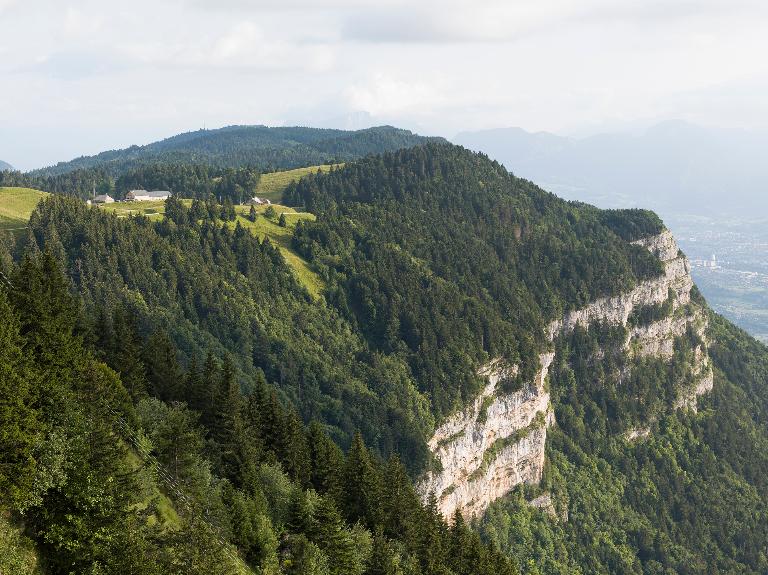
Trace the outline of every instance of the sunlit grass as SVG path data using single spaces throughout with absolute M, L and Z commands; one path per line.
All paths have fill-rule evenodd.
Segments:
M 319 165 L 271 173 L 267 173 L 262 175 L 256 190 L 256 197 L 268 199 L 273 202 L 278 202 L 282 201 L 283 192 L 290 183 L 294 182 L 311 173 L 326 172 L 330 170 L 331 165 Z M 336 168 L 344 165 L 342 164 L 335 164 Z
M 263 215 L 268 206 L 256 206 L 257 216 L 255 222 L 251 222 L 248 218 L 250 206 L 236 206 L 237 221 L 230 224 L 234 227 L 238 222 L 252 233 L 262 240 L 266 237 L 280 250 L 287 263 L 291 266 L 298 280 L 315 299 L 319 297 L 324 285 L 318 274 L 312 270 L 308 263 L 291 248 L 291 240 L 295 226 L 301 220 L 315 221 L 315 214 L 301 212 L 297 212 L 292 208 L 276 204 L 272 206 L 275 211 L 275 216 L 270 220 Z M 286 217 L 286 227 L 280 227 L 279 220 L 282 212 Z
M 0 187 L 0 229 L 17 229 L 26 227 L 31 214 L 41 199 L 49 195 L 45 192 L 33 189 L 13 187 Z

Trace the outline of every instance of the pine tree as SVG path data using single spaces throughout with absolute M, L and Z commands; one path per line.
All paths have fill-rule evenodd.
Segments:
M 312 510 L 307 493 L 302 489 L 298 488 L 294 488 L 292 492 L 288 508 L 288 513 L 286 523 L 286 527 L 289 532 L 296 534 L 309 534 L 313 528 Z
M 381 515 L 379 506 L 381 494 L 381 479 L 359 432 L 356 432 L 346 458 L 342 476 L 343 480 L 343 507 L 347 520 L 352 523 L 359 521 L 369 528 L 375 528 L 379 523 Z
M 243 406 L 243 400 L 231 357 L 228 354 L 225 358 L 220 375 L 215 412 L 214 424 L 211 430 L 212 439 L 216 442 L 220 455 L 222 476 L 234 481 L 238 485 L 242 484 L 239 473 L 243 463 L 244 425 L 242 416 Z
M 108 364 L 119 373 L 123 384 L 135 401 L 145 396 L 147 392 L 147 383 L 146 368 L 142 359 L 142 342 L 133 315 L 121 306 L 114 311 L 113 325 L 114 329 L 114 345 L 109 358 Z
M 39 425 L 36 414 L 32 407 L 33 400 L 31 375 L 24 364 L 21 346 L 22 342 L 18 334 L 19 326 L 15 315 L 8 303 L 5 293 L 0 287 L 0 446 L 0 492 L 6 494 L 11 502 L 18 502 L 25 498 L 25 493 L 30 489 L 34 477 L 35 461 L 33 457 L 33 449 L 37 441 Z
M 419 528 L 415 538 L 415 551 L 419 558 L 422 572 L 426 575 L 435 575 L 444 573 L 447 559 L 444 544 L 446 533 L 445 524 L 437 508 L 437 502 L 433 494 L 431 494 L 427 506 L 420 512 Z
M 319 548 L 325 552 L 329 559 L 330 574 L 335 575 L 345 575 L 354 573 L 354 568 L 356 564 L 355 552 L 352 540 L 344 525 L 340 515 L 330 498 L 321 497 L 318 502 L 314 511 L 311 528 L 310 538 Z
M 340 478 L 344 463 L 344 455 L 337 445 L 326 434 L 319 422 L 313 420 L 309 426 L 307 434 L 311 468 L 310 475 L 310 481 L 313 488 L 320 494 L 328 494 L 336 500 L 340 500 L 341 494 Z
M 212 353 L 209 352 L 204 363 L 202 372 L 200 389 L 202 393 L 199 398 L 195 397 L 195 403 L 201 414 L 201 422 L 207 429 L 212 429 L 215 423 L 217 408 L 217 404 L 219 397 L 219 365 Z
M 411 533 L 414 520 L 413 510 L 420 508 L 421 503 L 415 491 L 405 468 L 397 456 L 392 455 L 385 466 L 381 506 L 383 533 L 393 539 L 404 536 L 408 537 Z
M 289 477 L 303 487 L 308 487 L 311 468 L 310 455 L 303 424 L 295 410 L 290 408 L 283 418 L 283 427 L 277 435 L 276 446 L 278 457 Z
M 251 205 L 250 207 L 248 219 L 252 222 L 255 222 L 257 218 L 257 213 L 254 205 Z
M 364 575 L 402 575 L 403 571 L 399 563 L 399 557 L 394 547 L 379 530 L 374 537 L 371 556 L 366 570 Z
M 175 401 L 182 398 L 182 386 L 183 376 L 177 358 L 177 351 L 166 331 L 159 329 L 148 338 L 143 347 L 142 357 L 147 370 L 147 376 L 151 389 L 152 395 L 166 401 Z

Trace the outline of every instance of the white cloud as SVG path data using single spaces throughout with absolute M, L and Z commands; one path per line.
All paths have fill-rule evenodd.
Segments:
M 366 112 L 373 116 L 382 116 L 400 113 L 417 111 L 427 106 L 439 106 L 445 102 L 440 90 L 423 82 L 410 82 L 390 77 L 379 73 L 371 79 L 362 83 L 357 83 L 345 89 L 344 94 L 350 110 Z
M 583 127 L 648 118 L 688 117 L 707 124 L 768 126 L 768 110 L 759 97 L 768 81 L 767 4 L 757 0 L 349 0 L 135 0 L 121 3 L 98 0 L 0 0 L 0 84 L 14 88 L 0 94 L 3 116 L 0 158 L 25 168 L 39 164 L 31 144 L 22 151 L 12 143 L 32 125 L 51 130 L 46 161 L 95 151 L 92 146 L 147 142 L 154 137 L 207 124 L 287 122 L 299 118 L 305 123 L 390 123 L 447 136 L 461 130 L 512 125 L 563 132 Z

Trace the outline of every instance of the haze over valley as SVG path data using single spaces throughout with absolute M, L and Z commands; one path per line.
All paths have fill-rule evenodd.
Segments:
M 768 571 L 768 230 L 768 58 L 768 4 L 758 0 L 515 0 L 168 0 L 0 0 L 0 575 L 765 575 Z
M 761 160 L 763 150 L 768 149 L 768 133 L 734 129 L 710 129 L 680 121 L 667 121 L 644 130 L 601 134 L 579 138 L 560 137 L 549 133 L 531 133 L 519 128 L 500 129 L 460 133 L 452 140 L 471 149 L 482 151 L 501 162 L 516 175 L 527 178 L 564 198 L 587 202 L 603 208 L 643 207 L 655 210 L 675 234 L 684 252 L 691 258 L 693 277 L 713 307 L 765 342 L 768 336 L 768 245 L 765 231 L 768 227 L 768 164 Z

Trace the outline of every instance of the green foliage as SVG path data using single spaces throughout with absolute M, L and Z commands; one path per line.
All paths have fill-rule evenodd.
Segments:
M 433 420 L 424 399 L 402 359 L 366 352 L 366 342 L 334 308 L 312 301 L 270 241 L 256 238 L 242 226 L 233 229 L 218 219 L 219 210 L 216 204 L 198 202 L 189 207 L 173 200 L 164 220 L 155 223 L 144 218 L 119 218 L 71 199 L 53 196 L 30 219 L 35 241 L 48 246 L 46 230 L 56 228 L 60 244 L 67 245 L 66 262 L 68 274 L 81 293 L 86 311 L 98 317 L 97 310 L 104 309 L 109 317 L 120 307 L 135 319 L 136 329 L 140 334 L 166 333 L 175 346 L 180 364 L 188 366 L 193 358 L 203 358 L 210 352 L 221 358 L 231 353 L 238 382 L 247 388 L 259 369 L 279 385 L 283 397 L 295 401 L 301 419 L 322 418 L 342 445 L 348 444 L 355 430 L 359 428 L 378 453 L 386 454 L 396 449 L 415 467 L 427 457 L 424 439 Z M 141 355 L 150 389 L 164 399 L 177 399 L 179 379 L 168 343 L 155 337 L 145 347 Z M 113 337 L 96 343 L 108 361 L 115 356 Z M 118 372 L 127 365 L 110 363 Z
M 95 318 L 83 317 L 83 310 L 70 295 L 54 257 L 46 253 L 26 258 L 14 274 L 10 302 L 0 291 L 3 384 L 31 384 L 34 400 L 2 416 L 0 434 L 16 451 L 3 451 L 3 458 L 32 450 L 35 458 L 21 457 L 22 465 L 3 465 L 3 490 L 15 489 L 13 516 L 24 513 L 24 525 L 15 527 L 2 515 L 0 537 L 5 546 L 0 563 L 16 572 L 32 571 L 35 561 L 29 536 L 43 558 L 48 574 L 93 573 L 152 575 L 167 573 L 237 573 L 251 568 L 264 573 L 318 573 L 362 575 L 372 566 L 375 530 L 377 565 L 429 564 L 421 532 L 427 528 L 433 548 L 448 549 L 448 528 L 421 504 L 403 467 L 393 460 L 385 466 L 370 453 L 358 433 L 346 457 L 316 422 L 306 429 L 292 406 L 285 406 L 259 370 L 247 399 L 242 397 L 232 360 L 208 357 L 201 370 L 183 374 L 177 364 L 161 370 L 160 358 L 172 364 L 177 352 L 163 332 L 155 332 L 142 341 L 119 310 L 94 309 Z M 136 363 L 106 344 L 122 331 L 145 356 L 149 396 L 137 397 L 135 408 L 116 372 L 129 373 Z M 161 523 L 156 497 L 147 500 L 145 493 L 161 493 L 175 503 L 178 513 L 174 524 Z M 438 559 L 445 575 L 465 572 L 445 554 Z M 498 557 L 491 548 L 478 546 L 478 558 Z M 115 372 L 94 357 L 96 348 L 115 366 Z M 233 561 L 227 550 L 235 549 L 248 565 Z M 124 439 L 139 437 L 136 454 Z M 192 410 L 177 397 L 200 407 L 201 413 Z M 476 571 L 481 575 L 498 572 L 484 567 Z M 141 464 L 145 448 L 154 455 Z M 160 350 L 156 359 L 146 350 Z M 12 394 L 3 387 L 3 401 Z
M 636 282 L 661 274 L 661 263 L 645 250 L 622 239 L 604 222 L 600 210 L 564 202 L 525 181 L 511 176 L 500 165 L 458 147 L 432 144 L 360 161 L 321 175 L 311 175 L 288 187 L 284 195 L 286 203 L 303 206 L 317 215 L 317 221 L 298 224 L 294 237 L 294 248 L 318 269 L 326 283 L 326 298 L 364 335 L 369 345 L 378 352 L 405 357 L 423 393 L 429 394 L 434 414 L 440 419 L 459 409 L 481 389 L 476 366 L 490 357 L 501 356 L 521 365 L 521 379 L 530 381 L 537 367 L 537 353 L 545 346 L 543 325 L 569 309 L 579 308 L 598 297 L 616 294 L 630 289 Z M 643 214 L 631 212 L 626 216 L 640 220 Z
M 627 332 L 623 326 L 593 325 L 557 339 L 548 383 L 558 427 L 549 430 L 544 480 L 497 502 L 470 528 L 459 515 L 448 526 L 433 500 L 423 506 L 410 478 L 427 465 L 426 439 L 438 421 L 474 399 L 482 385 L 476 368 L 495 356 L 520 365 L 520 376 L 501 385 L 507 392 L 532 379 L 539 353 L 550 346 L 542 329 L 551 320 L 596 298 L 617 294 L 661 273 L 660 261 L 629 241 L 661 230 L 657 217 L 639 210 L 607 212 L 559 200 L 484 158 L 449 145 L 429 145 L 335 168 L 289 185 L 285 198 L 314 212 L 316 219 L 274 228 L 323 277 L 324 298 L 311 298 L 267 235 L 255 238 L 244 210 L 225 201 L 167 201 L 164 218 L 123 217 L 59 196 L 46 200 L 30 217 L 30 233 L 2 255 L 13 286 L 0 294 L 0 487 L 20 536 L 10 535 L 15 566 L 31 539 L 52 573 L 226 573 L 239 568 L 226 551 L 234 549 L 253 571 L 267 573 L 502 575 L 518 573 L 763 573 L 768 571 L 768 431 L 768 350 L 715 315 L 709 333 L 716 388 L 695 413 L 673 409 L 682 392 L 698 380 L 693 368 L 698 338 L 691 332 L 676 339 L 672 358 L 632 358 L 624 348 Z M 638 310 L 631 323 L 640 326 L 670 314 L 669 303 Z M 542 413 L 532 426 L 490 447 L 484 462 L 543 423 Z M 527 501 L 546 492 L 554 507 L 535 510 Z M 648 426 L 650 435 L 629 441 L 627 431 Z M 27 254 L 10 270 L 9 254 Z
M 674 290 L 670 287 L 667 299 L 663 303 L 636 306 L 628 318 L 628 326 L 646 326 L 659 321 L 671 315 L 673 311 L 675 296 Z
M 691 346 L 698 344 L 691 334 L 677 340 L 674 355 L 669 361 L 654 359 L 629 361 L 622 355 L 623 335 L 599 326 L 587 331 L 577 329 L 571 336 L 557 343 L 557 359 L 550 373 L 558 429 L 550 429 L 545 477 L 541 487 L 553 496 L 555 515 L 531 507 L 527 501 L 535 494 L 521 489 L 491 506 L 479 526 L 484 539 L 521 560 L 525 573 L 763 573 L 768 565 L 763 549 L 768 539 L 764 518 L 768 510 L 765 471 L 768 467 L 768 437 L 763 418 L 768 378 L 768 349 L 721 318 L 711 314 L 710 349 L 716 370 L 714 392 L 700 401 L 699 414 L 671 409 L 680 390 L 690 385 Z M 637 425 L 650 427 L 650 435 L 628 442 L 623 433 Z
M 309 166 L 359 158 L 369 155 L 417 145 L 430 140 L 407 131 L 386 126 L 353 131 L 296 127 L 231 126 L 215 130 L 203 130 L 182 134 L 144 146 L 135 146 L 122 150 L 107 151 L 95 156 L 81 158 L 36 171 L 35 174 L 48 175 L 66 174 L 76 170 L 100 169 L 113 175 L 148 164 L 201 164 L 223 168 L 231 168 L 253 166 L 263 169 L 283 169 Z

